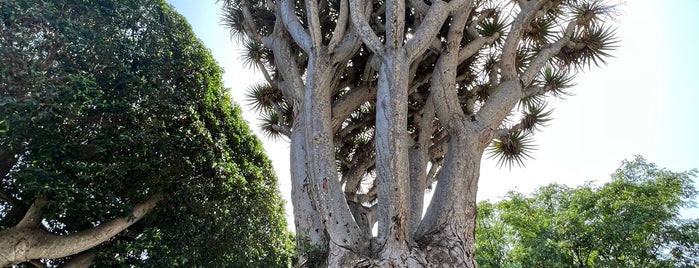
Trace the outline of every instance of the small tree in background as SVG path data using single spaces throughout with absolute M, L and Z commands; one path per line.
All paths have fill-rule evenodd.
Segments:
M 261 114 L 264 130 L 272 137 L 286 136 L 291 142 L 291 163 L 292 197 L 298 245 L 326 251 L 323 259 L 301 255 L 300 264 L 334 267 L 398 266 L 421 267 L 474 267 L 474 236 L 476 221 L 476 195 L 482 156 L 487 146 L 502 165 L 521 164 L 531 146 L 531 133 L 549 119 L 545 98 L 564 95 L 579 70 L 603 63 L 614 43 L 614 31 L 606 24 L 615 9 L 604 0 L 521 0 L 515 1 L 475 0 L 431 1 L 409 0 L 332 0 L 310 1 L 273 0 L 224 0 L 225 23 L 234 36 L 245 44 L 245 64 L 262 73 L 266 80 L 250 90 L 251 101 Z M 438 182 L 426 214 L 422 218 L 424 190 Z M 378 222 L 378 236 L 373 238 L 371 229 Z
M 287 267 L 291 256 L 283 208 L 272 167 L 260 144 L 242 120 L 239 109 L 231 103 L 221 80 L 222 71 L 182 17 L 161 0 L 137 1 L 96 0 L 30 1 L 0 2 L 0 130 L 0 266 L 30 262 L 36 265 L 81 265 L 159 267 L 183 266 Z
M 485 202 L 479 203 L 479 208 L 491 208 L 479 211 L 476 246 L 480 267 L 696 267 L 699 263 L 699 221 L 679 218 L 681 209 L 696 205 L 691 201 L 698 196 L 692 180 L 696 175 L 696 171 L 674 172 L 662 169 L 638 156 L 634 161 L 624 161 L 622 165 L 612 176 L 612 181 L 599 187 L 586 185 L 575 188 L 554 184 L 540 188 L 529 197 L 515 192 L 509 193 L 505 200 L 492 204 Z M 493 239 L 493 233 L 504 234 Z M 500 252 L 500 256 L 494 256 L 493 252 Z

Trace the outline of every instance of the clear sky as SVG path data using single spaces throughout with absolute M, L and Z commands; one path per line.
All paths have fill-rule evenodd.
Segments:
M 606 182 L 623 159 L 632 159 L 637 153 L 650 161 L 674 171 L 683 171 L 699 167 L 699 29 L 699 0 L 629 0 L 620 5 L 621 13 L 617 19 L 619 48 L 613 52 L 614 58 L 608 60 L 608 65 L 601 68 L 592 68 L 576 78 L 577 85 L 571 90 L 575 95 L 562 100 L 552 101 L 550 107 L 554 108 L 553 121 L 535 136 L 538 149 L 531 155 L 536 159 L 526 160 L 526 168 L 499 169 L 493 161 L 483 161 L 479 186 L 479 200 L 496 200 L 510 190 L 528 192 L 540 186 L 553 182 L 576 186 L 588 181 L 594 181 L 598 184 Z M 224 83 L 231 89 L 234 100 L 243 106 L 245 120 L 259 133 L 255 114 L 246 105 L 244 95 L 247 87 L 262 80 L 262 75 L 243 68 L 239 58 L 242 49 L 229 38 L 229 31 L 220 24 L 220 4 L 212 0 L 166 0 L 186 17 L 197 35 L 212 52 L 213 56 L 225 70 Z M 283 141 L 275 142 L 269 141 L 259 134 L 278 174 L 282 193 L 287 203 L 287 218 L 292 219 L 289 179 L 289 144 Z M 699 208 L 683 213 L 685 217 L 699 218 Z

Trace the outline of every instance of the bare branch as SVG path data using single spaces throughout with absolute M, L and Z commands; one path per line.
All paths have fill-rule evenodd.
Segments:
M 287 138 L 291 138 L 291 130 L 289 127 L 281 125 L 271 125 L 272 129 L 287 137 Z
M 521 11 L 512 23 L 512 26 L 502 48 L 502 61 L 501 68 L 503 80 L 513 80 L 517 78 L 516 59 L 518 46 L 525 31 L 528 26 L 535 17 L 537 13 L 543 4 L 549 0 L 533 0 L 527 2 L 525 5 L 521 7 Z
M 451 134 L 452 128 L 462 124 L 457 123 L 464 121 L 464 115 L 455 87 L 457 56 L 459 53 L 459 45 L 463 35 L 462 30 L 467 22 L 468 18 L 470 12 L 456 13 L 452 18 L 452 25 L 449 29 L 447 37 L 447 41 L 432 73 L 432 84 L 431 82 L 432 95 L 436 113 L 442 124 Z
M 313 48 L 313 42 L 311 41 L 311 37 L 305 30 L 298 20 L 295 11 L 294 4 L 292 0 L 280 0 L 281 7 L 278 8 L 283 21 L 285 26 L 289 33 L 295 41 L 306 53 L 310 53 Z
M 536 96 L 539 95 L 546 93 L 546 87 L 542 86 L 535 86 L 531 85 L 524 90 L 523 98 Z
M 136 205 L 128 216 L 116 218 L 92 228 L 68 235 L 51 235 L 47 234 L 47 238 L 26 254 L 34 258 L 59 258 L 72 255 L 94 247 L 100 244 L 124 230 L 144 217 L 153 210 L 160 201 L 164 200 L 165 196 L 161 194 L 157 194 Z M 37 253 L 41 253 L 45 256 L 33 256 Z
M 306 15 L 308 26 L 309 35 L 311 40 L 311 43 L 314 48 L 318 48 L 322 47 L 322 40 L 321 25 L 319 15 L 318 1 L 313 0 L 307 1 L 304 1 L 306 9 Z M 305 52 L 310 54 L 310 50 Z
M 44 197 L 38 197 L 32 204 L 25 214 L 21 221 L 17 224 L 17 228 L 36 228 L 41 222 L 43 218 L 43 208 L 47 202 Z
M 413 36 L 405 45 L 405 50 L 408 54 L 408 58 L 411 63 L 419 55 L 423 54 L 424 50 L 430 45 L 451 11 L 451 5 L 440 0 L 433 2 L 425 18 L 415 32 Z
M 333 53 L 332 58 L 332 63 L 337 63 L 346 61 L 354 55 L 358 51 L 362 44 L 360 36 L 358 35 L 355 27 L 350 25 L 350 31 L 344 35 L 343 39 L 340 42 L 331 53 Z
M 10 150 L 4 149 L 0 149 L 0 178 L 1 178 L 7 175 L 15 164 L 16 164 L 17 158 L 16 156 L 15 158 L 16 153 Z
M 346 118 L 361 105 L 375 98 L 376 91 L 376 87 L 362 86 L 350 90 L 352 91 L 345 94 L 332 105 L 332 117 L 333 133 L 337 132 Z
M 485 46 L 494 42 L 499 38 L 499 34 L 496 33 L 495 35 L 487 37 L 479 37 L 474 40 L 470 42 L 464 47 L 460 51 L 458 56 L 459 60 L 457 61 L 461 62 L 476 54 L 481 49 Z
M 289 43 L 288 34 L 283 23 L 278 20 L 275 24 L 275 28 L 272 35 L 265 37 L 264 42 L 265 46 L 269 47 L 273 52 L 275 62 L 277 66 L 285 66 L 282 68 L 278 68 L 279 73 L 284 80 L 283 85 L 278 86 L 282 91 L 286 99 L 292 103 L 299 102 L 302 98 L 304 85 L 296 61 L 295 61 L 290 48 L 291 44 Z
M 44 268 L 48 267 L 44 264 L 38 259 L 34 259 L 34 260 L 27 261 L 35 267 L 40 268 Z
M 402 48 L 405 35 L 405 2 L 402 0 L 385 0 L 386 10 L 386 17 L 385 15 L 387 29 L 385 37 L 385 46 L 387 50 L 392 50 Z
M 47 202 L 42 198 L 38 198 L 30 208 L 25 217 L 19 224 L 0 232 L 0 247 L 8 247 L 13 250 L 0 252 L 0 266 L 13 264 L 41 258 L 52 259 L 70 256 L 94 247 L 113 237 L 147 215 L 165 197 L 160 194 L 156 194 L 143 202 L 134 206 L 132 211 L 128 216 L 116 218 L 89 229 L 66 235 L 57 235 L 51 234 L 39 228 L 41 220 L 41 209 Z
M 89 267 L 94 264 L 95 258 L 96 258 L 96 254 L 94 250 L 88 250 L 81 253 L 71 257 L 68 263 L 64 264 L 61 268 L 85 268 Z
M 338 18 L 336 21 L 336 26 L 334 32 L 333 30 L 333 35 L 329 43 L 328 48 L 329 53 L 333 53 L 335 49 L 342 39 L 344 37 L 348 22 L 349 18 L 349 7 L 348 0 L 340 0 L 340 10 Z
M 256 64 L 258 68 L 262 73 L 268 83 L 273 85 L 274 83 L 269 73 L 264 65 L 261 61 L 257 61 Z
M 362 4 L 363 0 L 350 0 L 350 15 L 352 23 L 356 28 L 358 34 L 369 49 L 376 55 L 383 58 L 384 52 L 384 47 L 379 38 L 376 34 L 371 28 L 367 20 L 364 12 L 364 8 Z
M 351 162 L 348 168 L 349 172 L 342 178 L 346 181 L 345 188 L 345 193 L 356 193 L 359 188 L 361 181 L 366 174 L 368 169 L 375 165 L 375 158 L 371 154 L 371 150 L 362 150 L 356 153 Z M 373 144 L 372 140 L 369 144 Z
M 14 207 L 18 205 L 19 204 L 19 200 L 18 200 L 10 195 L 10 194 L 0 189 L 0 199 L 4 200 L 12 207 Z

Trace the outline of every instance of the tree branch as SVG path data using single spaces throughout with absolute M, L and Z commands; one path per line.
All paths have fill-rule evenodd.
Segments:
M 275 28 L 272 35 L 265 37 L 264 42 L 265 46 L 269 47 L 273 52 L 275 63 L 279 66 L 285 66 L 282 68 L 278 68 L 279 73 L 284 81 L 282 86 L 278 86 L 283 91 L 284 97 L 297 107 L 298 103 L 303 99 L 303 91 L 304 85 L 302 80 L 301 80 L 299 68 L 292 54 L 288 37 L 288 33 L 285 29 L 284 24 L 278 20 L 275 24 Z
M 329 53 L 333 53 L 336 47 L 344 37 L 348 22 L 349 18 L 349 7 L 348 0 L 340 0 L 340 9 L 338 18 L 336 21 L 336 26 L 333 32 L 333 35 L 329 43 L 328 48 Z
M 333 53 L 332 58 L 332 63 L 337 63 L 346 61 L 353 56 L 358 51 L 362 44 L 362 41 L 360 37 L 357 33 L 356 27 L 350 25 L 350 31 L 344 35 L 342 40 L 334 49 L 331 53 Z
M 448 31 L 446 43 L 443 48 L 443 51 L 436 63 L 432 75 L 432 82 L 431 86 L 433 97 L 432 99 L 434 103 L 436 113 L 442 124 L 447 130 L 449 134 L 453 134 L 453 128 L 463 126 L 464 114 L 455 89 L 456 69 L 459 51 L 459 45 L 463 35 L 463 29 L 468 20 L 469 12 L 456 13 L 452 18 L 451 26 Z
M 313 48 L 318 49 L 322 47 L 322 40 L 321 25 L 319 15 L 318 1 L 314 0 L 307 0 L 304 1 L 306 9 L 306 16 L 308 27 L 309 34 Z M 305 52 L 311 54 L 310 50 Z
M 536 14 L 543 4 L 543 3 L 550 0 L 533 0 L 528 2 L 523 6 L 521 7 L 521 11 L 512 23 L 512 26 L 503 46 L 502 51 L 501 69 L 503 78 L 503 80 L 512 80 L 517 79 L 517 71 L 516 66 L 517 56 L 517 49 L 526 28 L 536 16 Z
M 487 37 L 478 37 L 474 40 L 470 42 L 464 47 L 460 51 L 458 57 L 458 62 L 462 62 L 467 59 L 474 55 L 482 48 L 487 44 L 491 44 L 497 40 L 500 36 L 497 32 L 495 35 Z
M 572 35 L 576 27 L 576 21 L 572 21 L 568 23 L 562 37 L 556 42 L 539 51 L 536 57 L 530 64 L 522 75 L 521 80 L 524 86 L 529 86 L 539 72 L 549 60 L 559 52 L 563 47 L 569 43 Z
M 250 11 L 250 4 L 248 0 L 243 0 L 239 2 L 242 10 L 241 10 L 243 14 L 245 25 L 244 29 L 245 29 L 247 36 L 252 37 L 254 41 L 260 42 L 262 41 L 262 37 L 258 33 L 252 18 L 252 14 Z
M 10 150 L 4 149 L 0 149 L 0 179 L 5 177 L 16 163 L 17 159 L 17 157 L 15 157 L 16 153 Z
M 419 55 L 423 54 L 424 50 L 430 45 L 433 40 L 451 11 L 451 5 L 440 0 L 434 1 L 422 23 L 417 28 L 412 38 L 405 43 L 405 50 L 408 54 L 408 59 L 410 63 Z
M 10 194 L 4 191 L 0 188 L 0 199 L 4 200 L 12 207 L 14 207 L 18 205 L 19 204 L 19 200 L 18 200 L 10 195 Z
M 350 0 L 350 15 L 352 23 L 357 30 L 358 35 L 359 35 L 367 47 L 376 55 L 383 58 L 384 52 L 384 47 L 379 38 L 376 34 L 371 28 L 369 24 L 366 19 L 365 10 L 361 3 L 364 0 Z
M 40 268 L 44 268 L 48 267 L 44 264 L 38 259 L 33 259 L 35 260 L 29 260 L 28 262 L 34 266 L 35 267 Z
M 280 6 L 279 8 L 281 17 L 288 32 L 295 41 L 306 53 L 310 54 L 313 48 L 313 43 L 309 34 L 305 30 L 298 20 L 296 16 L 295 11 L 294 4 L 292 0 L 280 0 Z M 275 25 L 275 29 L 277 28 Z
M 128 216 L 116 218 L 92 228 L 67 235 L 54 235 L 39 229 L 37 222 L 41 222 L 40 209 L 46 202 L 40 197 L 34 203 L 25 217 L 19 224 L 0 232 L 0 267 L 39 258 L 49 259 L 60 258 L 70 256 L 94 247 L 106 241 L 130 226 L 153 210 L 157 203 L 164 199 L 164 195 L 156 194 L 145 201 L 136 205 Z
M 336 133 L 341 127 L 346 118 L 361 105 L 375 98 L 376 91 L 376 87 L 361 86 L 352 90 L 337 100 L 335 102 L 332 106 L 332 119 L 333 133 Z
M 68 263 L 64 264 L 61 268 L 85 268 L 89 267 L 94 263 L 96 256 L 96 254 L 94 250 L 88 250 L 83 252 L 72 257 L 71 258 Z
M 38 197 L 32 204 L 25 214 L 21 221 L 17 224 L 17 228 L 36 228 L 41 222 L 43 218 L 43 208 L 47 202 L 44 197 Z

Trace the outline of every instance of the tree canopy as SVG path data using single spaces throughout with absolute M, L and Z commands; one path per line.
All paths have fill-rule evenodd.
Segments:
M 573 188 L 558 184 L 553 184 L 539 188 L 530 197 L 516 192 L 511 192 L 501 201 L 494 203 L 480 202 L 476 240 L 476 257 L 480 266 L 485 268 L 494 267 L 696 267 L 699 263 L 699 219 L 682 219 L 680 213 L 683 208 L 694 206 L 693 200 L 698 196 L 692 180 L 696 177 L 696 170 L 684 172 L 675 172 L 660 168 L 640 157 L 630 161 L 624 161 L 621 166 L 612 176 L 611 181 L 600 186 L 589 184 Z
M 331 0 L 309 1 L 273 0 L 224 0 L 224 19 L 233 36 L 245 44 L 244 64 L 262 73 L 265 79 L 249 91 L 250 102 L 260 112 L 263 130 L 272 137 L 288 137 L 291 142 L 291 184 L 298 244 L 325 250 L 327 259 L 317 258 L 318 265 L 331 267 L 388 266 L 432 267 L 475 267 L 473 236 L 476 218 L 476 197 L 482 156 L 487 148 L 505 166 L 522 164 L 532 148 L 532 134 L 550 119 L 551 112 L 546 106 L 547 98 L 567 95 L 579 70 L 604 64 L 616 44 L 615 30 L 611 23 L 617 10 L 612 1 L 596 0 L 376 0 Z M 424 204 L 425 190 L 434 187 L 434 194 L 429 205 Z M 374 237 L 371 230 L 376 223 L 379 235 Z
M 0 180 L 0 266 L 28 262 L 36 264 L 89 263 L 161 267 L 174 265 L 256 267 L 287 266 L 291 254 L 283 207 L 273 170 L 260 142 L 251 132 L 241 117 L 239 108 L 231 102 L 221 79 L 222 71 L 203 44 L 196 38 L 187 22 L 163 1 L 78 0 L 41 1 L 18 0 L 0 2 Z

